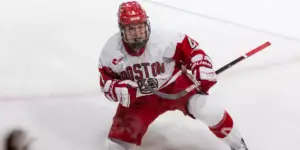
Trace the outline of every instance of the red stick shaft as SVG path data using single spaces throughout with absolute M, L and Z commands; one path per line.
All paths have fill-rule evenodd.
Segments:
M 266 42 L 263 44 L 259 46 L 254 49 L 251 50 L 245 54 L 239 57 L 227 64 L 216 71 L 216 74 L 218 74 L 222 72 L 236 64 L 241 61 L 251 56 L 264 49 L 271 45 L 271 43 L 267 41 L 268 42 Z
M 258 52 L 262 50 L 271 45 L 271 43 L 269 42 L 265 42 L 265 43 L 254 49 L 246 53 L 246 56 L 249 57 Z

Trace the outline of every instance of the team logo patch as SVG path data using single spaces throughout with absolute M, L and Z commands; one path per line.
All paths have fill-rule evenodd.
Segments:
M 119 59 L 115 58 L 112 60 L 112 64 L 116 65 L 120 63 L 123 59 L 125 57 L 120 57 L 122 58 L 117 58 Z
M 153 78 L 146 78 L 148 79 L 144 79 L 137 81 L 139 89 L 142 94 L 149 94 L 152 92 L 148 90 L 142 83 L 143 82 L 150 87 L 155 90 L 159 89 L 158 88 L 158 83 L 157 79 Z

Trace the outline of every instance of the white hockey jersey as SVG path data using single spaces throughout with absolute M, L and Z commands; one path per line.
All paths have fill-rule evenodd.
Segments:
M 170 83 L 172 83 L 180 73 L 180 63 L 190 63 L 191 59 L 191 54 L 193 50 L 199 50 L 198 43 L 184 34 L 162 30 L 152 30 L 149 40 L 146 45 L 145 49 L 140 50 L 139 54 L 133 53 L 127 49 L 122 40 L 120 33 L 113 35 L 107 42 L 102 50 L 99 60 L 99 70 L 102 75 L 100 80 L 100 84 L 104 85 L 105 81 L 111 78 L 123 80 L 128 79 L 137 82 L 140 90 L 138 90 L 137 97 L 146 95 L 152 93 L 142 86 L 141 81 L 144 80 L 148 85 L 157 90 L 158 90 L 166 86 Z

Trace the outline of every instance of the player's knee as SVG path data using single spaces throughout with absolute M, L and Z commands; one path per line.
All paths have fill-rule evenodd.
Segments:
M 208 100 L 208 96 L 202 95 L 195 95 L 190 99 L 188 108 L 190 112 L 195 118 L 200 120 L 204 122 L 209 128 L 217 137 L 222 138 L 226 137 L 230 133 L 235 134 L 236 137 L 238 134 L 232 132 L 234 122 L 233 121 L 231 117 L 221 105 L 217 103 L 212 100 Z
M 201 120 L 202 121 L 209 126 L 214 126 L 218 124 L 223 118 L 225 110 L 217 103 L 210 99 L 208 95 L 204 95 L 196 94 L 190 98 L 188 108 L 189 112 L 197 119 Z
M 106 150 L 132 150 L 135 146 L 134 144 L 128 143 L 120 140 L 107 138 L 105 142 L 105 144 Z

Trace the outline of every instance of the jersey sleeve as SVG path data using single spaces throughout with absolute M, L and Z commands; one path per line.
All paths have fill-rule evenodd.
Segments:
M 104 88 L 105 83 L 109 80 L 120 80 L 120 76 L 115 72 L 112 69 L 109 65 L 102 64 L 101 61 L 99 61 L 98 70 L 100 74 L 99 79 L 99 83 L 101 88 Z
M 98 65 L 98 70 L 100 74 L 100 77 L 99 82 L 102 89 L 104 88 L 105 83 L 109 80 L 120 80 L 121 78 L 119 74 L 119 70 L 120 66 L 117 66 L 119 65 L 115 63 L 120 59 L 117 58 L 121 58 L 123 57 L 121 53 L 116 50 L 118 45 L 118 43 L 113 39 L 109 39 L 103 48 L 100 55 Z
M 209 57 L 203 49 L 201 49 L 198 42 L 187 35 L 185 34 L 180 33 L 177 33 L 169 35 L 169 42 L 168 47 L 166 51 L 164 56 L 172 59 L 177 63 L 185 65 L 188 68 L 186 69 L 190 69 L 190 64 L 194 62 L 200 61 L 205 59 L 209 59 L 209 61 L 211 61 Z

